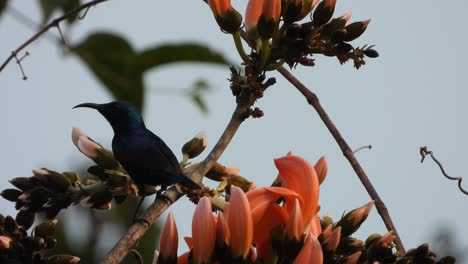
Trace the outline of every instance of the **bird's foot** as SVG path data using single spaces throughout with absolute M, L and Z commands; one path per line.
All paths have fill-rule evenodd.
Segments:
M 151 226 L 150 222 L 145 219 L 146 218 L 140 217 L 136 217 L 133 219 L 133 223 L 139 223 L 147 226 L 147 227 Z
M 169 206 L 172 205 L 173 202 L 172 202 L 171 198 L 170 198 L 166 195 L 162 193 L 158 193 L 160 194 L 157 194 L 156 199 L 159 199 L 167 203 Z

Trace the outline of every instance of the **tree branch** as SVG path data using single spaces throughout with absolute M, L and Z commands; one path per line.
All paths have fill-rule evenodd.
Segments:
M 396 247 L 398 251 L 405 252 L 404 246 L 394 224 L 384 203 L 373 186 L 368 177 L 357 160 L 353 152 L 321 105 L 317 96 L 311 91 L 284 67 L 280 67 L 278 70 L 293 86 L 297 88 L 306 99 L 309 104 L 315 109 L 341 149 L 343 154 L 349 162 L 370 196 L 375 202 L 376 207 L 388 231 L 393 230 L 394 234 L 396 237 Z
M 229 123 L 216 144 L 197 170 L 187 175 L 196 182 L 201 182 L 203 177 L 220 157 L 225 150 L 241 124 L 245 118 L 247 109 L 253 104 L 253 100 L 246 103 L 238 103 Z M 114 247 L 101 262 L 101 264 L 113 264 L 120 263 L 135 246 L 138 240 L 142 237 L 149 227 L 145 224 L 138 222 L 133 224 L 117 243 Z M 150 223 L 153 223 L 164 211 L 168 209 L 170 205 L 165 201 L 161 199 L 157 199 L 145 212 L 143 218 Z M 179 193 L 174 186 L 165 191 L 164 195 L 170 199 L 174 204 L 183 194 Z
M 59 23 L 71 16 L 81 11 L 82 10 L 89 8 L 102 2 L 109 1 L 107 0 L 95 0 L 82 5 L 81 5 L 61 16 L 53 20 L 48 24 L 46 25 L 39 31 L 31 37 L 16 49 L 12 52 L 12 53 L 3 63 L 0 67 L 0 72 L 8 65 L 11 60 L 15 58 L 16 54 L 17 54 L 26 47 L 32 43 L 49 30 L 53 27 L 55 27 L 59 28 Z

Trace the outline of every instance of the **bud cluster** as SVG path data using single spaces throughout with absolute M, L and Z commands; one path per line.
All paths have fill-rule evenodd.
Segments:
M 371 19 L 350 23 L 351 13 L 347 13 L 337 18 L 332 18 L 335 10 L 336 0 L 249 0 L 245 14 L 245 21 L 248 43 L 253 49 L 249 55 L 244 51 L 239 33 L 242 16 L 231 5 L 231 0 L 210 0 L 208 2 L 220 27 L 224 31 L 233 35 L 237 50 L 246 65 L 250 65 L 258 71 L 273 70 L 285 63 L 294 68 L 298 64 L 309 66 L 314 66 L 314 61 L 311 57 L 315 54 L 337 57 L 341 64 L 353 59 L 354 65 L 357 69 L 365 64 L 364 57 L 373 58 L 378 57 L 378 52 L 371 46 L 355 47 L 349 43 L 360 37 L 368 26 Z M 304 21 L 307 16 L 311 18 Z
M 79 204 L 84 207 L 88 208 L 103 209 L 110 209 L 112 199 L 119 203 L 123 202 L 129 194 L 134 195 L 138 194 L 138 190 L 122 167 L 114 157 L 111 151 L 107 150 L 87 136 L 80 129 L 74 128 L 72 134 L 72 140 L 81 152 L 96 162 L 96 165 L 89 168 L 87 171 L 98 178 L 82 178 L 77 172 L 65 172 L 61 173 L 44 168 L 33 170 L 33 176 L 29 177 L 20 177 L 10 180 L 10 183 L 18 189 L 5 189 L 0 194 L 4 198 L 15 203 L 15 208 L 19 211 L 16 217 L 16 221 L 22 226 L 27 229 L 31 227 L 34 221 L 36 213 L 44 212 L 46 217 L 50 219 L 56 217 L 59 212 L 73 204 Z M 148 186 L 143 192 L 147 194 L 155 193 L 155 188 Z
M 54 255 L 45 257 L 44 251 L 54 248 L 58 241 L 54 237 L 55 227 L 57 223 L 57 220 L 53 220 L 39 224 L 34 229 L 34 230 L 30 236 L 26 233 L 26 228 L 17 223 L 11 216 L 4 216 L 0 214 L 0 263 L 21 263 L 44 264 L 72 264 L 80 262 L 80 258 L 69 255 Z

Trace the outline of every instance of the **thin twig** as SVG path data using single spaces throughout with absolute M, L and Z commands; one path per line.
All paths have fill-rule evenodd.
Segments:
M 25 80 L 27 80 L 27 76 L 26 76 L 23 68 L 21 62 L 25 57 L 29 55 L 29 54 L 27 51 L 22 57 L 18 59 L 17 54 L 14 52 L 12 52 L 12 56 L 15 58 L 16 62 L 18 65 L 20 69 L 22 75 L 22 79 Z
M 284 67 L 280 67 L 278 70 L 293 86 L 297 88 L 306 99 L 309 104 L 315 109 L 341 149 L 343 154 L 347 159 L 369 194 L 373 201 L 374 199 L 377 210 L 381 217 L 388 231 L 393 230 L 394 234 L 396 237 L 396 246 L 397 250 L 404 253 L 405 251 L 404 246 L 394 224 L 384 203 L 371 183 L 368 177 L 355 157 L 353 152 L 321 105 L 317 96 L 311 91 Z
M 372 149 L 372 145 L 364 145 L 366 146 L 362 146 L 354 150 L 353 153 L 355 154 L 360 151 L 366 149 L 370 150 Z
M 17 54 L 26 47 L 36 40 L 50 29 L 53 27 L 57 27 L 59 23 L 71 16 L 81 11 L 82 10 L 87 8 L 98 4 L 102 2 L 109 1 L 107 0 L 95 0 L 82 5 L 81 5 L 61 16 L 60 17 L 53 20 L 48 24 L 46 25 L 40 30 L 21 45 L 15 50 L 12 53 L 3 63 L 0 67 L 0 72 L 3 72 L 2 71 L 15 56 L 15 54 Z
M 238 104 L 225 130 L 216 144 L 197 170 L 187 175 L 196 182 L 200 182 L 202 178 L 219 158 L 226 148 L 235 134 L 241 124 L 245 118 L 245 113 L 253 102 L 250 102 L 246 104 Z M 142 223 L 138 222 L 133 224 L 101 262 L 101 264 L 114 264 L 121 263 L 129 251 L 133 249 L 138 240 L 142 237 L 149 227 Z M 147 222 L 152 223 L 170 206 L 165 200 L 157 199 L 144 213 L 143 217 Z M 183 195 L 178 192 L 174 185 L 163 194 L 174 203 Z
M 465 194 L 466 195 L 468 195 L 468 191 L 465 190 L 462 186 L 462 177 L 453 177 L 448 175 L 445 171 L 441 163 L 435 157 L 432 151 L 429 151 L 426 146 L 422 147 L 420 147 L 420 153 L 422 157 L 421 162 L 422 163 L 427 155 L 431 155 L 430 156 L 435 163 L 437 164 L 440 169 L 442 173 L 447 179 L 452 180 L 458 181 L 458 186 L 461 192 Z

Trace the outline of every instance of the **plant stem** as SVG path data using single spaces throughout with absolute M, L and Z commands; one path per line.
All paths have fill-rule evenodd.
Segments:
M 251 60 L 250 59 L 246 53 L 243 47 L 241 36 L 239 31 L 237 31 L 233 34 L 232 34 L 234 41 L 236 49 L 238 53 L 244 62 L 246 64 L 250 63 Z
M 370 181 L 368 177 L 357 160 L 353 152 L 321 105 L 317 96 L 311 91 L 286 69 L 282 66 L 278 70 L 293 86 L 297 88 L 306 99 L 309 104 L 314 108 L 336 141 L 341 149 L 343 154 L 349 162 L 370 196 L 375 201 L 375 205 L 388 231 L 393 230 L 396 237 L 396 247 L 398 251 L 405 253 L 404 245 L 403 244 L 395 226 L 388 212 L 387 208 Z

